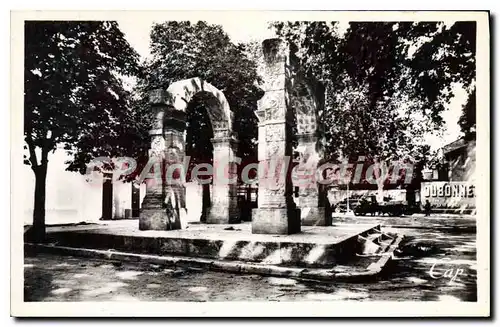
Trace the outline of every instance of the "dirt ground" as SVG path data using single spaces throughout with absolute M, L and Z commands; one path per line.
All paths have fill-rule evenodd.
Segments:
M 402 228 L 386 228 L 406 235 L 404 243 L 400 248 L 395 259 L 379 279 L 368 283 L 320 283 L 299 281 L 291 279 L 251 275 L 240 275 L 205 271 L 177 270 L 150 264 L 124 263 L 73 257 L 42 254 L 25 258 L 25 286 L 24 295 L 25 301 L 297 301 L 306 301 L 317 300 L 327 301 L 344 300 L 363 301 L 367 300 L 382 301 L 476 301 L 476 236 L 474 232 L 438 229 Z M 448 226 L 450 222 L 444 217 L 439 223 Z M 475 223 L 469 220 L 469 225 Z

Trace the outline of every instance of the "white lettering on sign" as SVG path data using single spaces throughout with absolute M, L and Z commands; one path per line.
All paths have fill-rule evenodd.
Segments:
M 453 197 L 466 198 L 471 198 L 475 197 L 475 186 L 464 183 L 442 183 L 438 184 L 433 184 L 425 185 L 423 191 L 423 195 L 426 197 L 442 197 L 449 198 Z

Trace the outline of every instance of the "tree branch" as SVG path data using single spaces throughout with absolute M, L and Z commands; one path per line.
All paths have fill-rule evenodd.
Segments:
M 30 160 L 32 170 L 35 171 L 38 166 L 38 164 L 35 151 L 35 146 L 32 139 L 31 140 L 31 135 L 30 137 L 29 134 L 25 137 L 26 143 L 28 144 L 29 154 L 30 152 L 29 162 Z

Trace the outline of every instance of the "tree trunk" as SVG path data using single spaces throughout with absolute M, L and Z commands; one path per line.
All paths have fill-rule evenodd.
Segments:
M 47 162 L 33 169 L 35 174 L 35 189 L 34 200 L 33 223 L 33 227 L 31 233 L 31 240 L 35 242 L 41 242 L 45 241 L 46 234 L 45 219 L 45 212 L 46 188 Z
M 376 165 L 376 170 L 377 196 L 377 202 L 383 202 L 384 198 L 384 191 L 385 181 L 388 176 L 388 171 L 387 164 L 384 162 L 378 162 Z
M 383 202 L 384 198 L 384 184 L 383 180 L 382 182 L 377 181 L 377 202 Z

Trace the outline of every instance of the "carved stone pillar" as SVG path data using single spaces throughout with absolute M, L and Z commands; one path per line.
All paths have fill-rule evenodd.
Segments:
M 146 193 L 143 201 L 139 219 L 139 230 L 161 230 L 180 229 L 180 224 L 179 215 L 175 213 L 175 206 L 181 208 L 185 202 L 185 192 L 183 184 L 176 181 L 179 185 L 172 187 L 167 183 L 166 172 L 167 166 L 178 161 L 183 162 L 184 154 L 184 143 L 183 132 L 185 128 L 185 114 L 182 112 L 169 107 L 167 93 L 163 90 L 160 89 L 150 92 L 150 103 L 154 119 L 150 132 L 151 138 L 151 148 L 148 152 L 149 156 L 149 163 L 146 167 L 149 171 L 150 178 L 146 179 Z M 169 205 L 174 205 L 174 210 L 167 210 Z
M 298 197 L 297 201 L 301 211 L 301 221 L 302 225 L 311 226 L 327 226 L 331 225 L 331 216 L 327 217 L 325 213 L 324 202 L 324 188 L 319 188 L 316 173 L 321 157 L 320 151 L 318 151 L 318 139 L 317 135 L 319 134 L 318 112 L 323 110 L 324 102 L 324 90 L 323 86 L 312 79 L 305 76 L 300 70 L 295 77 L 295 80 L 291 94 L 291 101 L 296 114 L 297 138 L 298 143 L 297 150 L 299 154 L 299 161 L 293 172 L 297 172 L 293 178 L 294 186 L 298 188 Z
M 165 160 L 165 164 L 163 182 L 165 198 L 165 204 L 167 215 L 167 230 L 177 229 L 181 229 L 181 217 L 185 215 L 186 203 L 185 175 L 187 171 L 187 163 L 184 162 L 185 156 L 185 142 L 184 138 L 185 122 L 185 115 L 183 111 L 166 110 L 165 117 L 164 136 L 166 145 Z
M 149 170 L 148 175 L 154 177 L 145 179 L 146 187 L 146 191 L 141 208 L 139 219 L 139 230 L 164 230 L 165 226 L 164 207 L 163 209 L 164 197 L 163 188 L 161 176 L 161 172 L 163 164 L 163 157 L 165 149 L 165 141 L 163 137 L 163 117 L 166 106 L 165 100 L 166 100 L 165 92 L 161 89 L 150 91 L 149 100 L 153 116 L 152 129 L 148 132 L 151 137 L 151 147 L 148 151 L 148 165 L 144 168 Z
M 237 194 L 237 164 L 235 160 L 238 142 L 234 136 L 229 134 L 228 130 L 219 130 L 215 129 L 212 141 L 213 145 L 213 173 L 212 196 L 211 204 L 206 222 L 210 224 L 220 224 L 237 223 L 241 222 L 239 214 Z
M 298 133 L 298 142 L 299 162 L 295 169 L 298 176 L 294 176 L 294 186 L 298 187 L 298 195 L 297 204 L 301 210 L 301 224 L 305 226 L 331 226 L 331 217 L 327 217 L 325 211 L 324 204 L 321 197 L 319 186 L 316 180 L 316 172 L 320 158 L 316 149 L 317 137 L 312 134 L 302 134 Z
M 263 56 L 259 62 L 259 70 L 265 81 L 264 88 L 265 94 L 258 104 L 257 115 L 259 119 L 259 137 L 258 154 L 259 166 L 258 199 L 258 208 L 253 210 L 252 217 L 252 233 L 261 234 L 290 234 L 300 232 L 300 211 L 293 202 L 291 178 L 289 173 L 292 151 L 290 139 L 291 135 L 291 120 L 288 101 L 287 78 L 289 63 L 289 50 L 287 45 L 279 39 L 268 39 L 263 42 Z

